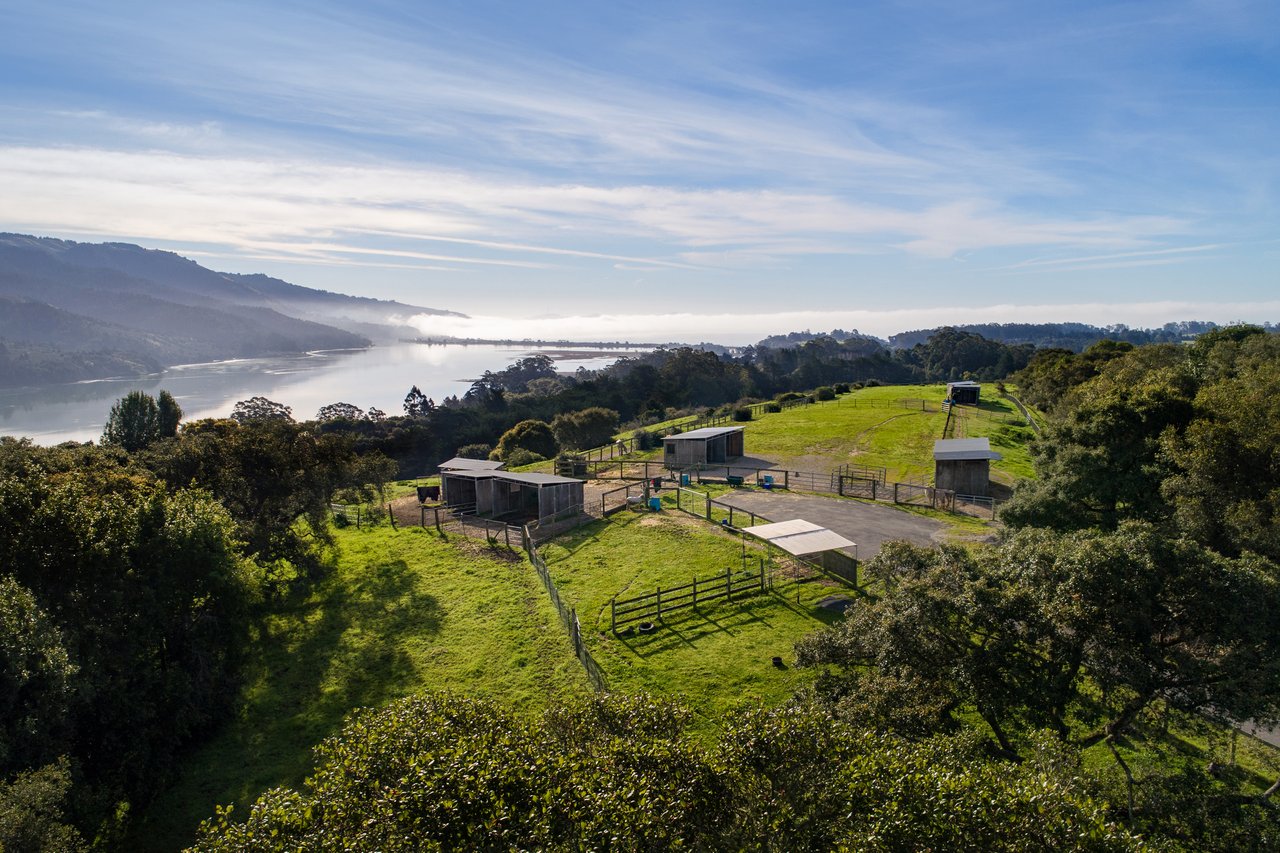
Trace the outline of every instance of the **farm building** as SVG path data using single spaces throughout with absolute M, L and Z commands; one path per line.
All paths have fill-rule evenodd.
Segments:
M 484 470 L 441 470 L 442 501 L 449 507 L 482 515 L 516 521 L 524 521 L 545 518 L 583 503 L 583 483 L 579 480 L 547 474 L 510 472 L 492 469 Z
M 1000 453 L 990 450 L 989 439 L 985 438 L 944 439 L 935 441 L 934 448 L 935 470 L 935 487 L 966 495 L 987 496 L 990 491 L 990 461 L 1003 459 Z
M 680 467 L 704 464 L 723 464 L 744 455 L 744 433 L 742 427 L 707 427 L 663 438 L 664 448 L 664 463 L 669 467 Z
M 980 383 L 972 381 L 959 381 L 947 383 L 947 398 L 956 404 L 965 405 L 977 405 L 979 401 Z
M 438 468 L 440 472 L 449 471 L 485 471 L 500 470 L 505 467 L 505 462 L 456 457 L 439 464 Z

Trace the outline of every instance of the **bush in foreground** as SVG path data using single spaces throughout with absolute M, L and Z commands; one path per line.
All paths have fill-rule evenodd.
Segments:
M 1136 840 L 1105 821 L 1101 806 L 1087 799 L 1060 754 L 1017 765 L 985 759 L 978 742 L 967 737 L 937 738 L 919 743 L 853 729 L 815 707 L 741 711 L 726 721 L 720 744 L 707 750 L 688 732 L 689 712 L 675 703 L 644 697 L 598 697 L 548 712 L 540 721 L 528 721 L 490 703 L 426 694 L 355 714 L 343 731 L 317 749 L 317 768 L 302 791 L 276 789 L 261 796 L 244 823 L 235 823 L 229 808 L 204 825 L 196 850 L 437 849 L 832 849 L 1137 850 Z

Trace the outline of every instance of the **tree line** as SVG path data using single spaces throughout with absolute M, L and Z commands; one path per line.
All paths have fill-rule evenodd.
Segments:
M 529 442 L 508 445 L 530 451 L 517 457 L 516 465 L 552 455 L 559 449 L 580 449 L 606 443 L 620 424 L 656 423 L 679 413 L 732 410 L 747 404 L 841 383 L 874 382 L 900 383 L 1001 378 L 1029 363 L 1032 346 L 1009 346 L 947 327 L 922 344 L 893 353 L 872 339 L 852 338 L 842 342 L 825 335 L 788 348 L 749 347 L 734 356 L 682 346 L 624 358 L 605 368 L 561 375 L 550 357 L 535 354 L 518 360 L 503 370 L 485 372 L 463 394 L 436 401 L 412 386 L 405 397 L 402 413 L 389 414 L 376 409 L 366 411 L 348 402 L 334 402 L 316 412 L 320 431 L 355 434 L 358 450 L 377 450 L 400 463 L 401 475 L 418 475 L 466 448 L 469 455 L 494 452 L 505 434 L 520 425 L 557 436 L 554 446 L 543 440 L 536 451 Z M 610 422 L 598 411 L 616 413 L 616 421 Z

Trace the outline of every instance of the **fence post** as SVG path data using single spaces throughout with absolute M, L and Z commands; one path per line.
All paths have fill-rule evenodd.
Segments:
M 893 501 L 895 505 L 898 504 L 899 483 L 895 481 L 893 488 Z
M 504 525 L 504 534 L 505 544 L 508 549 L 510 548 L 510 525 Z
M 727 567 L 725 575 L 726 585 L 726 599 L 732 602 L 732 595 L 731 574 L 732 570 L 731 567 Z
M 395 517 L 391 509 L 391 505 L 388 503 L 386 506 L 390 522 L 393 529 L 398 529 L 396 522 Z
M 707 496 L 704 496 L 706 501 L 705 508 L 705 513 L 707 521 L 711 521 L 711 500 L 708 494 Z
M 661 594 L 662 592 L 660 584 L 657 588 L 656 596 L 657 606 L 657 618 L 660 622 L 662 614 L 662 601 Z
M 425 528 L 425 506 L 420 506 L 420 527 Z
M 698 580 L 696 574 L 693 579 L 693 583 L 692 606 L 696 609 L 697 601 L 697 586 Z

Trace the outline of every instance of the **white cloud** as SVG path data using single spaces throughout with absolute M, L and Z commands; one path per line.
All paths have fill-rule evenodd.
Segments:
M 896 245 L 908 252 L 934 258 L 996 247 L 1143 248 L 1188 226 L 1172 217 L 1104 217 L 1073 219 L 1017 214 L 978 199 L 920 208 L 866 204 L 823 193 L 769 190 L 692 189 L 647 185 L 601 186 L 506 180 L 427 168 L 337 165 L 320 161 L 201 157 L 169 153 L 13 146 L 0 148 L 0 224 L 23 231 L 88 233 L 230 247 L 250 255 L 263 253 L 338 258 L 350 265 L 359 254 L 376 264 L 400 258 L 468 264 L 541 267 L 546 261 L 520 255 L 545 255 L 673 267 L 711 264 L 720 252 L 728 267 L 754 255 L 769 258 L 790 246 L 792 255 L 820 246 L 831 253 L 865 253 Z M 410 234 L 467 247 L 471 251 L 446 255 L 386 244 L 375 237 Z M 656 247 L 649 256 L 624 249 L 637 245 Z

